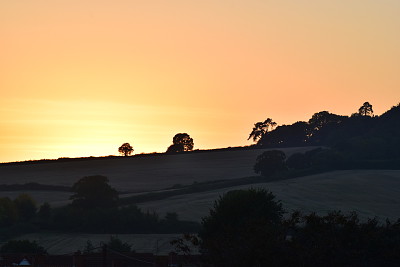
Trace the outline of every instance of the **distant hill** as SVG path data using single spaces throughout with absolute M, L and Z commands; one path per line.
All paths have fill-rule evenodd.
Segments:
M 84 176 L 97 175 L 103 175 L 108 177 L 111 185 L 119 191 L 128 192 L 142 192 L 165 189 L 177 185 L 189 185 L 195 182 L 200 182 L 240 178 L 254 175 L 253 168 L 256 158 L 260 154 L 267 149 L 235 149 L 227 150 L 184 153 L 171 155 L 159 154 L 152 156 L 121 157 L 103 158 L 96 160 L 91 159 L 85 160 L 66 160 L 25 164 L 6 164 L 0 165 L 0 184 L 13 184 L 36 183 L 45 185 L 70 186 Z M 294 153 L 301 152 L 312 148 L 297 147 L 283 149 L 288 156 Z

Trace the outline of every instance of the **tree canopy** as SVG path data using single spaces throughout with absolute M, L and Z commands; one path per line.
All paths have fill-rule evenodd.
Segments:
M 128 143 L 125 143 L 121 145 L 118 149 L 119 153 L 125 156 L 127 156 L 131 155 L 134 150 L 132 146 Z
M 18 217 L 18 212 L 15 206 L 15 204 L 11 199 L 7 197 L 2 197 L 4 198 L 0 198 L 0 227 L 10 226 L 11 225 L 17 221 Z
M 207 258 L 217 266 L 257 266 L 264 266 L 268 259 L 273 253 L 269 248 L 274 247 L 278 237 L 283 211 L 280 203 L 275 200 L 275 196 L 271 193 L 263 189 L 250 189 L 248 190 L 240 190 L 230 191 L 218 199 L 215 203 L 209 214 L 202 221 L 202 227 L 199 233 L 201 249 Z
M 71 197 L 72 205 L 83 208 L 102 208 L 113 207 L 117 205 L 118 195 L 117 191 L 108 184 L 108 178 L 104 176 L 98 175 L 93 176 L 88 176 L 84 177 L 78 181 L 73 185 L 72 190 L 74 193 Z
M 26 194 L 20 194 L 14 201 L 15 205 L 17 209 L 20 220 L 24 221 L 28 221 L 33 218 L 36 214 L 37 206 L 36 208 L 36 203 L 30 195 Z
M 193 150 L 194 144 L 193 140 L 188 133 L 177 133 L 173 138 L 173 144 L 170 146 L 168 148 L 166 152 L 169 153 L 174 153 L 178 152 L 189 151 Z
M 199 244 L 204 259 L 213 266 L 312 266 L 398 266 L 400 258 L 400 219 L 395 222 L 386 220 L 386 224 L 379 223 L 377 219 L 360 220 L 355 212 L 345 215 L 338 211 L 332 211 L 325 215 L 321 216 L 315 213 L 304 215 L 298 211 L 294 211 L 285 218 L 282 217 L 283 211 L 280 203 L 276 201 L 273 195 L 264 189 L 251 189 L 230 191 L 216 201 L 208 216 L 203 219 L 201 229 L 198 235 L 199 239 L 188 236 L 174 243 L 182 252 L 190 251 L 186 241 L 194 245 Z
M 358 113 L 362 116 L 371 116 L 373 115 L 373 111 L 372 106 L 369 102 L 366 102 L 359 108 Z
M 110 239 L 107 244 L 107 248 L 113 251 L 122 252 L 122 253 L 127 252 L 131 252 L 132 250 L 132 245 L 129 244 L 125 242 L 123 242 L 116 236 L 110 236 Z
M 258 142 L 257 141 L 262 139 L 269 130 L 273 130 L 275 128 L 276 124 L 271 118 L 268 118 L 264 121 L 255 123 L 252 131 L 249 136 L 247 140 L 253 139 L 254 142 Z
M 349 116 L 333 114 L 328 111 L 323 111 L 315 113 L 308 121 L 303 121 L 288 125 L 279 126 L 273 129 L 268 128 L 268 131 L 262 126 L 267 124 L 263 122 L 256 123 L 249 137 L 258 142 L 256 146 L 268 148 L 303 146 L 326 146 L 343 150 L 347 156 L 353 155 L 367 159 L 382 159 L 387 158 L 400 157 L 400 150 L 398 148 L 400 144 L 400 106 L 396 105 L 386 112 L 379 116 L 374 116 L 372 106 L 369 102 L 365 102 L 356 112 Z
M 286 168 L 286 156 L 284 152 L 279 150 L 268 150 L 259 155 L 256 160 L 256 164 L 254 166 L 254 172 L 259 173 L 263 176 L 268 177 L 274 174 L 279 171 L 285 170 Z

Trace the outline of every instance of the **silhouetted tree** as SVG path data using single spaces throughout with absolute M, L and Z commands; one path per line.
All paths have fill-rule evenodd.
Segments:
M 194 248 L 198 248 L 200 240 L 196 234 L 190 234 L 186 233 L 182 235 L 182 237 L 170 241 L 170 244 L 175 247 L 175 251 L 179 254 L 182 254 L 186 256 L 190 256 L 191 255 L 193 251 L 192 249 Z M 189 260 L 190 262 L 190 257 Z
M 302 216 L 298 214 L 290 228 L 292 233 L 290 241 L 287 246 L 288 250 L 286 258 L 287 262 L 278 266 L 398 266 L 400 255 L 398 252 L 400 248 L 400 221 L 393 223 L 387 222 L 384 226 L 375 219 L 369 219 L 361 223 L 356 212 L 344 215 L 339 211 L 333 211 L 324 216 L 320 216 L 314 213 Z
M 21 221 L 28 221 L 32 219 L 36 214 L 37 206 L 36 208 L 36 203 L 30 195 L 26 194 L 21 194 L 14 200 L 15 206 L 17 210 L 18 216 Z
M 308 125 L 306 122 L 300 121 L 290 125 L 283 125 L 279 126 L 273 130 L 266 133 L 258 140 L 258 145 L 274 147 L 282 146 L 286 147 L 291 146 L 302 146 L 306 144 L 308 137 L 307 138 L 308 129 Z
M 72 190 L 74 193 L 70 198 L 72 201 L 72 205 L 80 208 L 84 208 L 88 209 L 97 207 L 102 208 L 113 207 L 117 205 L 118 195 L 117 191 L 108 184 L 108 178 L 104 176 L 97 175 L 95 176 L 88 176 L 84 177 L 78 181 L 73 185 Z
M 173 144 L 170 146 L 168 148 L 166 152 L 169 153 L 174 153 L 178 152 L 189 151 L 193 150 L 194 144 L 193 140 L 188 133 L 177 133 L 173 138 Z
M 342 123 L 348 119 L 348 117 L 334 114 L 327 111 L 323 111 L 321 112 L 315 113 L 312 117 L 308 122 L 309 126 L 307 135 L 308 143 L 313 144 L 323 144 L 327 143 L 329 139 L 332 135 L 332 132 L 336 130 Z
M 132 245 L 130 245 L 127 243 L 123 242 L 116 236 L 110 236 L 110 239 L 108 243 L 107 242 L 107 247 L 111 250 L 119 252 L 131 252 L 131 249 Z
M 184 147 L 183 144 L 174 144 L 170 145 L 167 149 L 166 153 L 176 153 L 184 151 Z
M 249 136 L 247 140 L 253 139 L 254 142 L 256 142 L 262 138 L 268 131 L 274 129 L 277 124 L 270 118 L 268 118 L 264 121 L 255 123 L 252 131 Z
M 215 266 L 269 266 L 271 258 L 275 257 L 274 250 L 280 239 L 281 222 L 283 211 L 281 204 L 275 200 L 275 196 L 271 193 L 263 189 L 250 189 L 248 190 L 240 190 L 230 191 L 218 199 L 215 203 L 208 216 L 204 217 L 202 221 L 202 227 L 199 233 L 201 250 L 208 260 Z
M 0 227 L 10 226 L 11 225 L 17 221 L 18 215 L 17 210 L 14 203 L 10 198 L 6 197 L 2 198 L 0 198 Z
M 366 102 L 359 108 L 358 113 L 362 116 L 371 116 L 373 115 L 373 111 L 372 106 L 369 102 Z
M 285 161 L 286 157 L 285 153 L 279 150 L 268 150 L 259 155 L 256 160 L 256 164 L 254 166 L 254 171 L 257 173 L 261 173 L 262 176 L 267 177 L 268 177 L 274 174 L 279 171 L 285 170 L 286 169 L 286 165 Z
M 118 149 L 119 153 L 125 155 L 123 156 L 127 156 L 131 155 L 134 150 L 132 146 L 129 143 L 125 143 L 121 145 Z
M 315 132 L 320 130 L 328 125 L 333 125 L 341 123 L 343 120 L 347 118 L 346 116 L 342 116 L 331 113 L 327 111 L 323 111 L 321 112 L 315 113 L 309 121 L 309 125 L 311 126 L 311 130 Z

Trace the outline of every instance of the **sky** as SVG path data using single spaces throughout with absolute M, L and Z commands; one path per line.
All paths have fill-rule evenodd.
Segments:
M 400 0 L 201 0 L 145 0 L 0 0 L 0 162 L 76 157 L 117 155 L 119 146 L 126 141 L 132 145 L 135 153 L 164 152 L 171 143 L 175 133 L 187 133 L 194 139 L 195 149 L 207 149 L 252 144 L 247 138 L 255 122 L 271 118 L 280 125 L 308 119 L 315 113 L 323 110 L 342 115 L 352 115 L 366 100 L 372 104 L 375 114 L 379 115 L 400 102 Z

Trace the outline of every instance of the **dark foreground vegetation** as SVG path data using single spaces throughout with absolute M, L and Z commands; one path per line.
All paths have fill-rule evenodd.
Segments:
M 180 239 L 172 242 L 182 253 L 191 254 L 191 246 L 198 246 L 203 256 L 203 261 L 214 266 L 337 266 L 398 266 L 400 259 L 400 219 L 396 222 L 379 223 L 376 219 L 361 222 L 356 213 L 345 215 L 338 211 L 332 212 L 324 216 L 320 216 L 313 213 L 306 215 L 294 212 L 284 217 L 284 212 L 281 205 L 269 191 L 252 189 L 231 191 L 222 196 L 215 203 L 208 216 L 203 219 L 201 228 L 198 235 L 185 235 Z
M 102 176 L 89 176 L 81 179 L 73 185 L 72 190 L 74 193 L 71 197 L 72 203 L 66 206 L 57 208 L 53 208 L 46 202 L 37 209 L 36 202 L 27 194 L 22 194 L 13 200 L 7 198 L 0 198 L 0 238 L 5 239 L 19 234 L 42 231 L 57 231 L 95 233 L 163 233 L 190 232 L 196 231 L 199 227 L 197 223 L 179 220 L 177 213 L 167 213 L 164 218 L 160 218 L 156 213 L 144 212 L 134 204 L 121 205 L 117 191 L 110 186 L 106 177 Z
M 295 211 L 286 215 L 281 204 L 272 193 L 262 189 L 229 191 L 217 200 L 207 216 L 203 218 L 200 228 L 196 230 L 197 234 L 185 234 L 181 238 L 170 242 L 182 256 L 179 263 L 197 263 L 193 266 L 235 267 L 239 266 L 368 266 L 398 266 L 400 259 L 400 219 L 395 222 L 386 221 L 382 223 L 373 218 L 365 221 L 360 221 L 356 212 L 344 215 L 339 211 L 335 211 L 323 216 L 313 214 L 302 214 Z M 134 253 L 130 244 L 124 243 L 115 236 L 111 236 L 109 241 L 101 247 L 96 247 L 88 240 L 83 250 L 74 255 L 89 255 L 106 250 L 113 252 L 123 253 L 127 258 Z M 5 243 L 0 249 L 1 254 L 14 253 L 34 254 L 38 255 L 47 253 L 45 249 L 34 241 L 22 240 L 12 240 Z M 194 247 L 201 255 L 200 259 L 196 256 L 198 252 L 193 252 Z

